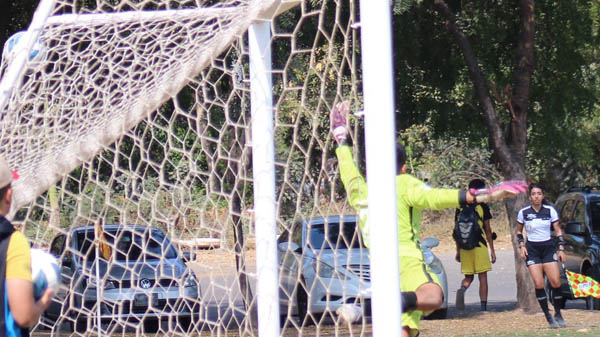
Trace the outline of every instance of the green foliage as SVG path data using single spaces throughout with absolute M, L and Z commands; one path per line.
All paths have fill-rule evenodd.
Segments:
M 479 144 L 471 142 L 466 138 L 451 137 L 445 138 L 432 138 L 433 127 L 429 118 L 424 124 L 415 124 L 405 130 L 401 135 L 401 139 L 410 151 L 407 166 L 413 174 L 426 181 L 433 186 L 441 187 L 464 188 L 471 179 L 478 178 L 482 179 L 490 185 L 501 180 L 501 176 L 497 169 L 491 164 L 491 154 L 485 141 Z
M 529 116 L 528 150 L 526 167 L 531 180 L 541 181 L 550 189 L 558 191 L 571 185 L 593 180 L 600 172 L 597 163 L 599 145 L 596 140 L 595 121 L 599 117 L 600 77 L 598 57 L 600 43 L 598 31 L 599 4 L 593 1 L 561 2 L 548 1 L 536 1 L 536 68 L 531 86 Z M 406 6 L 394 13 L 394 35 L 398 120 L 398 124 L 402 130 L 425 123 L 432 125 L 431 139 L 467 138 L 469 144 L 484 144 L 489 135 L 460 51 L 429 0 L 418 6 Z M 486 76 L 498 115 L 508 136 L 511 115 L 507 105 L 507 93 L 511 93 L 519 24 L 519 8 L 514 2 L 464 1 L 446 1 L 458 18 L 458 24 L 471 43 L 482 70 Z M 396 1 L 396 6 L 414 2 Z

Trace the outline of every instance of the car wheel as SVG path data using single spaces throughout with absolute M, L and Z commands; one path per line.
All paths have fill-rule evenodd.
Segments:
M 589 310 L 600 310 L 600 299 L 597 299 L 591 296 L 585 298 L 586 304 L 586 309 Z M 583 275 L 592 277 L 592 278 L 596 280 L 598 279 L 598 275 L 594 275 L 593 271 L 589 266 L 583 273 Z
M 192 319 L 189 317 L 177 317 L 176 320 L 176 324 L 178 329 L 186 335 L 190 335 L 190 330 L 192 323 Z
M 448 310 L 447 308 L 443 308 L 438 310 L 436 310 L 427 316 L 423 318 L 427 320 L 432 320 L 443 319 L 447 318 L 447 314 Z
M 286 315 L 288 314 L 280 314 L 279 319 L 280 324 L 280 328 L 285 328 L 288 316 Z
M 304 287 L 304 282 L 300 283 L 302 284 L 298 284 L 297 297 L 297 303 L 298 319 L 301 326 L 310 326 L 316 323 L 313 316 L 308 312 L 308 295 Z
M 160 320 L 155 318 L 150 318 L 142 320 L 143 334 L 154 333 L 158 333 L 160 329 Z
M 600 300 L 597 299 L 593 297 L 590 296 L 585 298 L 586 302 L 586 309 L 589 310 L 600 310 Z

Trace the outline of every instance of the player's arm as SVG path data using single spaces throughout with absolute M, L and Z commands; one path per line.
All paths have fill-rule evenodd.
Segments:
M 495 263 L 496 259 L 496 257 L 494 245 L 493 238 L 490 221 L 489 219 L 483 221 L 484 232 L 485 234 L 489 249 L 490 249 L 491 263 Z
M 336 149 L 336 153 L 340 172 L 340 177 L 346 191 L 349 204 L 356 209 L 360 208 L 364 202 L 368 199 L 366 182 L 364 178 L 360 173 L 353 160 L 350 148 L 349 146 L 341 146 Z
M 523 234 L 524 222 L 522 211 L 519 211 L 518 215 L 517 216 L 517 229 L 516 234 L 520 252 L 521 259 L 525 259 L 528 253 L 525 244 L 525 242 Z
M 454 189 L 442 189 L 432 188 L 423 183 L 416 184 L 410 180 L 414 179 L 416 182 L 416 178 L 404 174 L 400 179 L 404 179 L 406 188 L 405 200 L 408 205 L 420 209 L 440 210 L 451 207 L 463 206 L 474 202 L 473 197 L 467 192 Z
M 331 131 L 337 144 L 336 155 L 338 159 L 338 164 L 340 172 L 340 177 L 344 186 L 349 204 L 358 212 L 359 226 L 365 245 L 369 248 L 370 238 L 370 233 L 367 221 L 367 200 L 368 202 L 366 181 L 359 171 L 353 159 L 350 147 L 345 144 L 348 136 L 347 117 L 350 105 L 349 100 L 337 103 L 330 114 L 330 125 Z
M 558 214 L 552 206 L 551 211 L 551 216 L 552 226 L 556 235 L 557 239 L 557 253 L 559 260 L 563 263 L 565 263 L 566 259 L 564 251 L 565 250 L 566 242 L 564 238 L 561 225 L 559 219 Z
M 39 319 L 41 315 L 51 302 L 53 291 L 48 289 L 37 302 L 34 299 L 33 288 L 33 284 L 31 280 L 31 259 L 29 246 L 26 239 L 21 233 L 15 232 L 11 237 L 7 253 L 6 268 L 6 291 L 8 299 L 9 308 L 16 322 L 20 327 L 27 328 L 33 326 Z
M 44 312 L 51 302 L 53 292 L 51 289 L 47 289 L 39 300 L 36 302 L 33 296 L 33 285 L 31 281 L 23 279 L 13 278 L 6 280 L 6 284 L 9 307 L 15 321 L 21 328 L 29 328 L 36 324 L 43 312 Z

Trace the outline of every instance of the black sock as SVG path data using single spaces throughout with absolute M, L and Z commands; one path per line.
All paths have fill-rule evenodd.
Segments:
M 415 310 L 417 307 L 417 297 L 415 292 L 403 292 L 401 293 L 402 301 L 402 312 L 407 312 Z
M 469 288 L 463 285 L 461 285 L 461 290 L 462 288 L 463 292 L 467 292 L 465 291 Z
M 560 314 L 560 312 L 563 302 L 563 297 L 561 292 L 560 287 L 556 288 L 552 288 L 553 298 L 554 304 L 555 314 Z
M 487 301 L 481 301 L 481 311 L 487 311 Z
M 549 314 L 549 311 L 548 306 L 546 293 L 544 289 L 535 289 L 536 296 L 541 308 L 545 314 Z

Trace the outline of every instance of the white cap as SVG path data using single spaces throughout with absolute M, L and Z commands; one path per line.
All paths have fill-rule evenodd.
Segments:
M 0 155 L 0 188 L 3 188 L 10 184 L 12 181 L 18 179 L 18 175 L 16 171 L 9 169 L 8 165 L 6 161 L 3 156 L 2 158 Z

